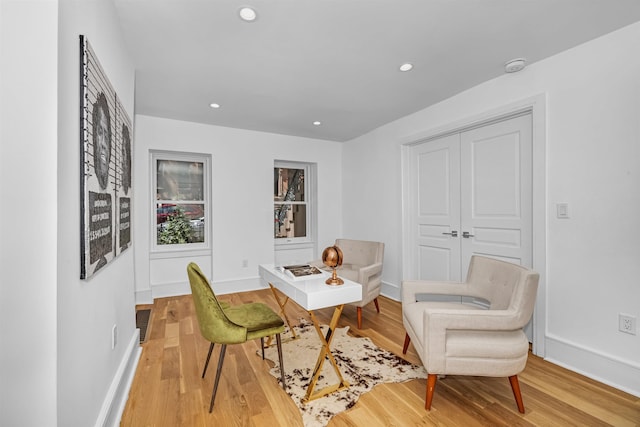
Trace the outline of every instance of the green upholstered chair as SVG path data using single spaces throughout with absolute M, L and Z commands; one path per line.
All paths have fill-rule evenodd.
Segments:
M 187 268 L 188 275 L 200 330 L 203 337 L 211 343 L 203 371 L 202 376 L 204 378 L 215 343 L 221 344 L 221 349 L 209 411 L 212 411 L 218 386 L 227 345 L 232 344 L 240 344 L 257 338 L 261 340 L 262 356 L 264 360 L 264 337 L 276 335 L 281 376 L 282 387 L 286 390 L 280 334 L 284 331 L 284 322 L 268 305 L 261 303 L 249 303 L 237 306 L 231 306 L 227 303 L 218 301 L 207 279 L 203 274 L 197 264 L 191 262 Z

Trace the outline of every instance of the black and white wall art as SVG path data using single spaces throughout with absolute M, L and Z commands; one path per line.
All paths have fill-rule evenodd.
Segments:
M 132 121 L 120 101 L 86 37 L 80 36 L 81 67 L 80 102 L 81 111 L 80 124 L 81 154 L 81 245 L 80 279 L 87 279 L 104 267 L 118 255 L 131 246 L 132 154 Z

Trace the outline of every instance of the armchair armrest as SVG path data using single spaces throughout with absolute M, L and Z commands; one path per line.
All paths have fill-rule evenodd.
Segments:
M 358 271 L 358 282 L 365 286 L 369 283 L 370 278 L 382 272 L 382 267 L 383 267 L 382 263 L 376 263 L 360 268 Z
M 402 282 L 402 287 L 401 294 L 403 303 L 412 303 L 417 301 L 417 295 L 424 294 L 458 295 L 459 296 L 477 296 L 470 292 L 470 286 L 465 283 L 456 282 L 438 281 L 416 280 L 406 280 Z
M 456 330 L 479 331 L 513 331 L 523 327 L 518 320 L 518 315 L 515 310 L 474 310 L 442 309 L 435 308 L 424 310 L 423 319 L 422 339 L 427 348 L 426 352 L 430 369 L 435 373 L 446 373 L 445 365 L 448 331 Z
M 524 326 L 520 321 L 517 311 L 512 309 L 500 310 L 483 310 L 447 309 L 433 308 L 424 310 L 423 317 L 425 331 L 430 328 L 430 334 L 434 333 L 436 329 L 449 330 L 479 330 L 508 331 L 520 329 Z

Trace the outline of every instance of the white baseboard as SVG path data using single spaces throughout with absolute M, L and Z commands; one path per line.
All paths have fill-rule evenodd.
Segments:
M 563 367 L 600 382 L 640 398 L 640 367 L 638 363 L 616 357 L 561 338 L 553 335 L 547 335 L 545 341 L 545 360 Z
M 269 287 L 261 281 L 260 277 L 256 276 L 257 277 L 252 277 L 216 282 L 212 285 L 215 290 L 216 294 L 221 295 L 239 292 L 243 292 L 264 289 Z
M 120 421 L 122 416 L 140 357 L 142 349 L 139 342 L 140 338 L 140 330 L 136 329 L 129 343 L 103 403 L 101 410 L 95 424 L 96 427 L 116 427 L 120 425 Z
M 545 360 L 635 396 L 640 397 L 640 364 L 629 360 L 625 360 L 569 341 L 553 335 L 547 335 L 545 339 Z M 401 301 L 401 287 L 382 282 L 381 294 L 397 301 Z
M 401 288 L 398 286 L 394 285 L 384 282 L 382 282 L 381 289 L 381 295 L 383 295 L 387 297 L 396 301 L 401 301 Z
M 151 289 L 145 289 L 147 290 L 143 290 L 135 291 L 135 301 L 136 305 L 147 304 L 152 304 L 153 302 L 153 297 Z
M 545 360 L 633 395 L 640 398 L 640 365 L 632 361 L 624 360 L 569 341 L 553 335 L 546 335 L 545 340 Z M 258 276 L 227 281 L 215 282 L 213 286 L 217 294 L 221 295 L 238 292 L 243 292 L 266 288 Z M 146 297 L 148 292 L 151 297 L 148 303 L 152 302 L 153 298 L 188 294 L 190 291 L 188 283 L 166 284 L 154 286 L 152 290 L 140 292 L 141 297 Z M 401 302 L 401 287 L 383 281 L 380 294 L 392 299 Z M 136 302 L 140 301 L 136 293 Z
M 152 285 L 150 290 L 136 292 L 136 304 L 152 304 L 154 299 L 174 296 L 187 295 L 191 293 L 190 286 L 187 280 L 179 282 L 172 282 Z M 244 292 L 268 288 L 261 281 L 259 277 L 255 276 L 224 281 L 218 281 L 211 284 L 217 296 L 221 295 L 239 292 Z
M 136 304 L 152 304 L 155 298 L 160 298 L 190 294 L 191 290 L 188 281 L 152 285 L 150 290 L 136 291 Z M 256 276 L 223 281 L 217 281 L 212 284 L 216 295 L 222 295 L 239 292 L 244 292 L 263 289 L 269 287 L 261 281 L 260 277 Z M 396 301 L 400 301 L 401 296 L 401 292 L 400 288 L 394 285 L 383 282 L 381 288 L 381 294 Z

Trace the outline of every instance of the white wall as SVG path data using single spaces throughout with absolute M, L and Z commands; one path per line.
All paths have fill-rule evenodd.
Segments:
M 117 14 L 111 1 L 92 1 L 60 0 L 58 47 L 59 56 L 58 103 L 58 239 L 58 270 L 57 277 L 58 299 L 57 315 L 58 331 L 58 426 L 91 426 L 113 421 L 119 409 L 118 393 L 122 393 L 128 370 L 139 349 L 135 317 L 133 248 L 127 250 L 88 280 L 79 280 L 80 246 L 80 172 L 79 35 L 83 34 L 87 37 L 103 68 L 129 116 L 133 119 L 134 109 L 134 69 L 121 37 Z M 113 325 L 117 325 L 118 339 L 115 349 L 111 349 L 111 334 Z
M 274 159 L 317 162 L 319 174 L 319 249 L 329 245 L 336 236 L 381 240 L 386 243 L 384 284 L 398 288 L 402 279 L 400 141 L 542 93 L 547 95 L 547 194 L 546 349 L 548 358 L 640 396 L 640 337 L 617 332 L 617 314 L 622 311 L 639 317 L 640 197 L 638 186 L 640 171 L 640 23 L 531 66 L 521 73 L 503 76 L 343 145 L 320 141 L 137 116 L 134 146 L 134 246 L 89 281 L 79 281 L 79 167 L 78 34 L 87 35 L 129 114 L 133 115 L 134 72 L 119 34 L 119 26 L 110 0 L 1 0 L 0 17 L 0 192 L 4 208 L 0 210 L 0 385 L 0 412 L 3 425 L 89 426 L 112 420 L 131 360 L 137 336 L 134 320 L 134 293 L 151 296 L 148 222 L 150 218 L 149 149 L 168 149 L 211 153 L 213 161 L 213 252 L 209 260 L 214 283 L 239 284 L 256 283 L 257 265 L 273 260 L 271 228 L 271 179 Z M 570 220 L 555 219 L 555 203 L 568 202 L 572 211 Z M 111 351 L 110 337 L 113 324 L 119 329 L 119 345 Z M 241 268 L 241 260 L 249 259 L 249 268 Z
M 342 171 L 341 156 L 342 144 L 333 142 L 206 125 L 144 116 L 136 116 L 134 152 L 134 187 L 136 202 L 134 209 L 134 227 L 136 275 L 136 298 L 139 303 L 161 296 L 190 293 L 186 272 L 187 262 L 196 261 L 211 279 L 217 292 L 221 293 L 259 288 L 258 264 L 274 262 L 273 218 L 273 172 L 274 160 L 282 160 L 317 163 L 318 173 L 318 246 L 321 250 L 339 236 L 341 229 Z M 210 154 L 212 159 L 212 252 L 208 255 L 185 253 L 177 258 L 151 259 L 150 250 L 152 238 L 150 223 L 154 224 L 155 212 L 151 205 L 156 191 L 151 191 L 150 150 L 166 150 Z M 244 268 L 241 262 L 248 259 L 248 267 Z
M 628 313 L 640 318 L 640 262 L 640 118 L 640 22 L 633 25 L 530 66 L 520 73 L 503 76 L 480 85 L 424 110 L 391 123 L 346 144 L 344 150 L 344 229 L 347 236 L 384 240 L 386 244 L 384 282 L 394 292 L 402 281 L 401 223 L 402 219 L 400 145 L 429 132 L 546 93 L 547 270 L 543 272 L 546 283 L 545 350 L 548 359 L 640 396 L 640 335 L 618 333 L 618 312 Z M 569 202 L 571 219 L 556 220 L 555 204 Z M 361 191 L 365 186 L 375 189 L 377 198 Z
M 57 362 L 56 285 L 57 265 L 56 254 L 58 189 L 56 183 L 57 129 L 57 1 L 3 1 L 0 5 L 0 191 L 1 196 L 0 223 L 0 417 L 0 424 L 8 426 L 56 426 L 56 366 Z
M 115 421 L 122 401 L 116 402 L 117 397 L 125 397 L 123 375 L 132 371 L 132 360 L 138 347 L 134 316 L 133 251 L 127 252 L 88 282 L 79 280 L 80 245 L 79 37 L 79 33 L 89 36 L 126 109 L 132 114 L 134 74 L 130 61 L 125 57 L 117 21 L 111 1 L 43 0 L 39 1 L 3 0 L 0 7 L 1 69 L 0 191 L 3 207 L 0 211 L 2 284 L 0 298 L 0 424 L 8 426 L 92 426 Z M 113 351 L 110 344 L 111 328 L 115 323 L 119 330 L 119 343 Z

